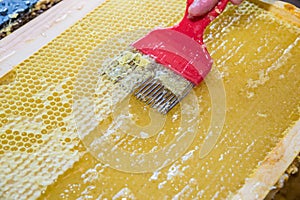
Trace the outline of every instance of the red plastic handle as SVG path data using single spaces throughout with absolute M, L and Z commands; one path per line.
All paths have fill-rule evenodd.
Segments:
M 152 57 L 159 63 L 181 75 L 195 85 L 198 85 L 210 71 L 212 66 L 212 60 L 203 42 L 203 37 L 204 31 L 208 24 L 218 16 L 225 8 L 229 0 L 220 0 L 214 8 L 205 15 L 203 16 L 192 19 L 188 18 L 188 9 L 194 0 L 187 0 L 187 5 L 185 15 L 180 23 L 170 28 L 162 29 L 157 29 L 149 33 L 144 37 L 133 43 L 132 46 L 143 53 Z
M 171 28 L 171 29 L 185 34 L 192 38 L 201 44 L 203 44 L 203 36 L 205 29 L 210 23 L 212 21 L 221 13 L 222 13 L 226 6 L 229 1 L 230 0 L 220 0 L 214 8 L 205 15 L 200 17 L 190 18 L 188 16 L 188 10 L 190 6 L 193 2 L 195 0 L 187 0 L 187 4 L 185 14 L 181 22 L 177 25 Z

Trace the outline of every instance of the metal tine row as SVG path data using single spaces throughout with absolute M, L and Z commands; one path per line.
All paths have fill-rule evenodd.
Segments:
M 143 93 L 144 99 L 144 101 L 148 104 L 150 104 L 153 100 L 151 99 L 155 99 L 158 98 L 161 93 L 162 92 L 164 88 L 163 85 L 162 85 L 157 82 L 156 82 L 151 85 L 149 90 L 144 94 Z
M 169 111 L 170 110 L 179 103 L 179 102 L 178 98 L 174 95 L 173 97 L 172 95 L 172 98 L 164 103 L 158 110 L 159 112 L 163 114 L 167 114 Z
M 144 95 L 144 93 L 148 91 L 150 88 L 150 87 L 153 83 L 153 78 L 149 77 L 151 78 L 149 78 L 142 83 L 141 83 L 139 87 L 136 91 L 134 95 L 139 99 L 141 99 Z
M 163 114 L 166 114 L 181 101 L 181 99 L 182 99 L 191 91 L 194 86 L 193 83 L 190 83 L 185 89 L 182 94 L 180 98 L 180 99 L 178 97 L 174 95 L 174 98 L 170 100 L 168 100 L 164 106 L 159 109 L 159 112 Z
M 157 108 L 161 107 L 163 103 L 168 101 L 168 100 L 174 96 L 174 94 L 168 90 L 163 90 L 165 91 L 162 91 L 159 97 L 160 98 L 156 98 L 154 103 L 153 108 Z
M 151 105 L 153 102 L 154 104 L 157 99 L 158 98 L 160 97 L 162 93 L 164 88 L 161 84 L 156 84 L 158 85 L 154 87 L 153 90 L 152 94 L 147 97 L 149 97 L 149 101 L 146 103 L 149 105 Z
M 158 110 L 160 113 L 165 114 L 177 104 L 179 103 L 179 101 L 178 97 L 169 90 L 166 88 L 164 86 L 159 80 L 153 78 L 149 78 L 141 84 L 139 88 L 136 90 L 135 95 L 138 99 L 144 102 L 149 105 L 153 108 Z

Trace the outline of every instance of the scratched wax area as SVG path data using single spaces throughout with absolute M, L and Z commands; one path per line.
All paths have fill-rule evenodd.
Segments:
M 199 151 L 209 125 L 211 104 L 208 89 L 204 83 L 194 90 L 199 100 L 200 120 L 197 137 L 183 156 L 171 165 L 154 173 L 135 174 L 118 171 L 95 159 L 86 149 L 76 133 L 75 115 L 86 115 L 84 106 L 81 113 L 72 113 L 74 85 L 78 73 L 95 48 L 100 48 L 106 53 L 102 55 L 109 57 L 126 47 L 107 45 L 107 41 L 124 33 L 125 44 L 131 38 L 126 35 L 140 29 L 151 29 L 158 26 L 167 27 L 179 21 L 184 10 L 185 1 L 130 1 L 112 0 L 105 3 L 25 61 L 9 74 L 0 80 L 0 171 L 0 197 L 6 199 L 12 198 L 19 199 L 45 199 L 97 199 L 126 197 L 130 199 L 189 198 L 220 199 L 236 191 L 281 138 L 285 132 L 299 117 L 300 84 L 297 76 L 300 72 L 300 67 L 296 55 L 300 54 L 299 28 L 275 18 L 252 3 L 244 2 L 239 8 L 229 7 L 225 13 L 206 30 L 205 41 L 214 60 L 214 67 L 221 72 L 226 91 L 227 111 L 224 129 L 214 150 L 205 159 L 199 159 Z M 175 133 L 166 130 L 159 145 L 170 142 Z M 143 142 L 146 149 L 150 149 L 156 144 Z M 81 85 L 83 90 L 89 90 L 91 83 Z M 128 151 L 135 150 L 132 143 L 133 147 L 128 147 Z M 177 107 L 170 116 L 179 111 Z

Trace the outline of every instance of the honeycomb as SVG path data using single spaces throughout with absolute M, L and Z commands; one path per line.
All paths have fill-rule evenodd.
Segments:
M 100 159 L 98 146 L 90 147 L 93 141 L 87 133 L 92 132 L 96 134 L 109 128 L 117 114 L 124 110 L 112 108 L 127 95 L 126 91 L 117 90 L 111 82 L 103 80 L 98 71 L 105 59 L 114 57 L 127 48 L 130 43 L 154 28 L 171 26 L 182 18 L 185 7 L 185 0 L 158 1 L 110 0 L 104 3 L 52 41 L 17 66 L 8 74 L 0 79 L 0 199 L 157 199 L 161 198 L 188 199 L 220 199 L 225 198 L 240 188 L 246 179 L 285 134 L 287 129 L 299 119 L 300 103 L 299 78 L 300 68 L 297 56 L 300 52 L 299 27 L 276 17 L 253 3 L 246 1 L 239 7 L 229 6 L 223 14 L 206 30 L 205 41 L 214 61 L 214 68 L 220 72 L 226 92 L 226 119 L 223 131 L 213 151 L 207 156 L 200 160 L 199 153 L 210 124 L 212 113 L 212 106 L 208 84 L 204 82 L 189 95 L 186 101 L 172 110 L 166 117 L 155 115 L 146 107 L 130 97 L 126 100 L 130 119 L 134 119 L 138 127 L 144 127 L 152 121 L 154 125 L 163 122 L 154 133 L 143 134 L 138 139 L 134 133 L 126 135 L 122 129 L 109 135 L 109 141 L 125 153 L 137 152 L 141 154 L 161 150 L 177 138 L 191 137 L 182 154 L 178 154 L 163 167 L 151 172 L 147 170 L 139 173 L 123 170 Z M 195 108 L 189 107 L 189 97 L 197 99 Z M 188 119 L 188 113 L 194 110 L 198 118 Z M 141 134 L 140 129 L 132 130 L 137 134 Z M 121 162 L 127 169 L 131 167 Z M 114 155 L 109 151 L 105 152 L 109 155 Z

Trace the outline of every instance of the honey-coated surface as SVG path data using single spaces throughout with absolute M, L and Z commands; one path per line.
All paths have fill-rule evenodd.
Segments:
M 191 95 L 196 96 L 198 101 L 196 110 L 199 114 L 191 131 L 196 135 L 188 149 L 174 162 L 163 168 L 150 173 L 134 173 L 118 170 L 106 163 L 97 160 L 78 133 L 87 131 L 93 125 L 93 121 L 85 121 L 87 116 L 98 116 L 100 127 L 107 127 L 112 123 L 114 114 L 105 107 L 105 102 L 113 101 L 114 97 L 97 90 L 99 85 L 103 87 L 112 83 L 94 79 L 102 61 L 117 54 L 126 48 L 128 44 L 153 28 L 171 26 L 180 20 L 185 8 L 185 0 L 157 1 L 109 0 L 19 65 L 12 71 L 0 80 L 0 199 L 120 199 L 124 197 L 131 199 L 223 199 L 238 190 L 292 125 L 299 119 L 300 105 L 300 64 L 299 60 L 300 50 L 299 27 L 285 22 L 246 0 L 240 7 L 229 6 L 226 11 L 207 28 L 205 35 L 205 42 L 214 62 L 213 68 L 219 71 L 224 84 L 226 95 L 226 118 L 224 128 L 214 149 L 205 157 L 200 159 L 199 153 L 210 124 L 211 110 L 211 102 L 208 88 L 205 82 L 196 87 Z M 188 110 L 184 105 L 178 106 L 165 117 L 161 117 L 164 122 L 163 131 L 150 137 L 134 137 L 115 134 L 111 142 L 126 151 L 143 153 L 151 151 L 157 151 L 173 141 L 177 133 L 183 130 L 181 121 Z M 142 107 L 134 98 L 129 98 L 129 111 L 138 125 L 143 126 L 152 121 L 161 121 L 147 116 L 149 110 Z M 97 106 L 92 110 L 86 100 L 79 99 L 87 94 Z

